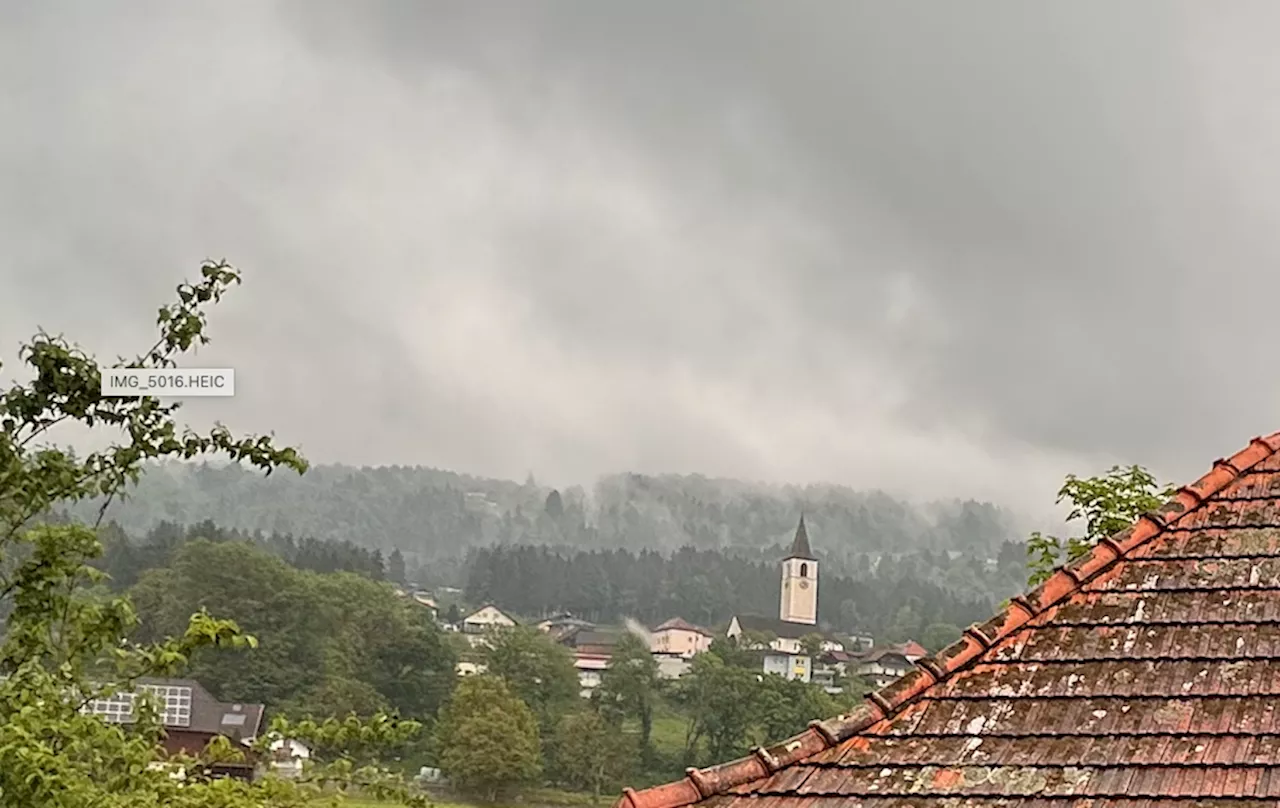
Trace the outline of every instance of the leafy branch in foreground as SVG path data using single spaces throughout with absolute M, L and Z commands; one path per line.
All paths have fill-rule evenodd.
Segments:
M 1126 529 L 1143 514 L 1160 506 L 1174 495 L 1176 489 L 1169 485 L 1160 485 L 1150 472 L 1138 465 L 1126 467 L 1114 466 L 1103 475 L 1087 478 L 1069 475 L 1057 495 L 1056 503 L 1070 502 L 1072 506 L 1066 521 L 1084 520 L 1084 535 L 1065 539 L 1036 532 L 1032 533 L 1027 545 L 1030 575 L 1028 583 L 1032 587 L 1046 580 L 1060 564 L 1068 563 L 1082 556 L 1100 540 Z
M 103 552 L 94 527 L 48 522 L 52 507 L 102 497 L 99 522 L 108 504 L 139 478 L 147 460 L 219 455 L 271 472 L 280 466 L 304 473 L 308 464 L 293 448 L 276 448 L 270 435 L 236 438 L 221 424 L 202 434 L 177 425 L 178 403 L 163 404 L 153 397 L 111 398 L 101 396 L 101 370 L 95 360 L 66 339 L 40 331 L 18 353 L 31 377 L 0 392 L 0 617 L 4 620 L 0 656 L 0 804 L 67 808 L 155 806 L 234 808 L 310 805 L 327 792 L 320 786 L 269 779 L 253 784 L 202 777 L 207 760 L 161 760 L 158 743 L 162 728 L 144 700 L 133 725 L 111 725 L 81 710 L 90 698 L 129 689 L 140 676 L 177 674 L 199 649 L 251 647 L 256 643 L 233 623 L 201 612 L 193 615 L 182 635 L 149 645 L 128 640 L 139 619 L 128 599 L 106 596 L 93 587 L 103 576 L 87 564 Z M 197 282 L 178 286 L 176 303 L 160 308 L 156 343 L 131 360 L 120 359 L 115 367 L 168 368 L 197 346 L 206 344 L 206 309 L 241 279 L 237 271 L 221 261 L 204 264 Z M 49 442 L 51 430 L 62 425 L 115 433 L 108 447 L 82 456 Z M 224 743 L 210 747 L 208 758 L 244 754 Z

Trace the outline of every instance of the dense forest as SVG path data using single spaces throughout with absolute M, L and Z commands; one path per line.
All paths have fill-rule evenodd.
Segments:
M 629 617 L 650 625 L 677 616 L 713 627 L 740 613 L 773 614 L 777 608 L 779 572 L 776 560 L 782 548 L 753 557 L 745 553 L 685 548 L 666 554 L 651 550 L 586 550 L 529 545 L 474 548 L 455 566 L 466 604 L 494 603 L 518 615 L 536 617 L 564 610 L 601 623 L 618 623 Z M 825 626 L 838 631 L 862 630 L 888 642 L 920 637 L 927 626 L 940 623 L 961 625 L 988 617 L 1000 592 L 1015 592 L 1026 576 L 1023 544 L 1006 543 L 994 563 L 977 558 L 923 550 L 895 557 L 886 555 L 847 574 L 822 569 L 818 618 Z M 184 527 L 164 521 L 142 536 L 133 537 L 113 522 L 101 531 L 105 554 L 98 563 L 117 590 L 132 587 L 150 570 L 169 566 L 191 542 L 248 544 L 300 570 L 323 573 L 350 572 L 375 581 L 412 583 L 399 551 L 384 554 L 349 542 L 226 529 L 209 522 Z
M 225 529 L 207 520 L 197 524 L 185 526 L 170 522 L 160 522 L 142 536 L 131 536 L 113 521 L 105 525 L 98 532 L 104 548 L 103 558 L 94 561 L 98 567 L 109 574 L 112 588 L 122 589 L 133 585 L 145 570 L 166 565 L 183 545 L 198 539 L 218 543 L 229 541 L 248 542 L 299 569 L 316 572 L 352 572 L 377 580 L 385 580 L 389 571 L 381 552 L 346 541 L 298 538 L 285 534 Z
M 590 491 L 577 487 L 554 491 L 530 478 L 522 484 L 418 467 L 358 468 L 338 465 L 316 466 L 303 476 L 283 474 L 266 477 L 240 466 L 174 463 L 149 467 L 127 500 L 113 502 L 106 515 L 133 535 L 142 535 L 162 522 L 190 525 L 210 520 L 226 528 L 349 542 L 386 553 L 400 549 L 414 577 L 458 577 L 458 567 L 449 563 L 470 548 L 497 545 L 541 545 L 590 550 L 654 550 L 669 553 L 683 547 L 760 555 L 787 541 L 801 512 L 805 513 L 827 570 L 853 575 L 885 554 L 946 553 L 986 560 L 996 558 L 1003 544 L 1027 534 L 1009 513 L 991 504 L 972 501 L 912 505 L 879 492 L 861 492 L 833 485 L 774 486 L 697 476 L 619 474 L 600 479 Z M 80 503 L 77 516 L 95 517 L 99 502 Z M 949 581 L 951 588 L 972 588 L 973 580 Z

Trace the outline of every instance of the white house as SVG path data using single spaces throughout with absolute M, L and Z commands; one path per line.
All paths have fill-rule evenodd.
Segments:
M 518 624 L 516 620 L 492 604 L 487 604 L 464 617 L 462 623 L 464 632 L 477 634 L 500 627 L 512 627 Z
M 600 685 L 604 672 L 609 668 L 611 656 L 601 653 L 579 652 L 574 654 L 574 666 L 578 673 L 580 688 L 580 695 L 586 699 Z
M 864 678 L 878 688 L 883 687 L 898 679 L 914 668 L 913 661 L 899 648 L 891 647 L 874 650 L 860 657 L 852 667 L 855 674 Z
M 461 626 L 462 630 L 472 648 L 485 644 L 485 635 L 495 630 L 512 627 L 519 625 L 515 619 L 492 604 L 487 604 L 464 617 Z
M 658 673 L 661 678 L 669 680 L 677 679 L 690 670 L 691 666 L 690 658 L 677 654 L 654 652 L 653 657 L 658 667 Z
M 271 742 L 269 747 L 270 765 L 273 771 L 281 777 L 290 778 L 296 778 L 302 774 L 306 762 L 310 757 L 310 749 L 304 744 L 294 739 L 278 738 Z
M 812 662 L 809 656 L 801 654 L 778 653 L 770 651 L 764 654 L 762 667 L 764 672 L 778 675 L 788 679 L 810 682 L 812 675 Z

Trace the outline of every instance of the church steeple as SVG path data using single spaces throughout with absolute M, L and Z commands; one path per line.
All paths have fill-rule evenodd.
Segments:
M 802 512 L 796 531 L 790 553 L 786 558 L 808 560 L 816 560 L 811 550 L 804 519 L 804 516 Z
M 817 562 L 811 550 L 804 519 L 802 513 L 789 555 L 782 561 L 782 584 L 780 608 L 780 618 L 783 622 L 813 625 L 817 623 Z

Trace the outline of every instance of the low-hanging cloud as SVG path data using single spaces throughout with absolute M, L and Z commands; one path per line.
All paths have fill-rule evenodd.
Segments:
M 112 4 L 57 2 L 0 11 L 0 242 L 6 246 L 0 306 L 2 357 L 38 324 L 75 335 L 108 356 L 140 344 L 154 309 L 203 257 L 228 257 L 248 278 L 213 318 L 213 344 L 198 362 L 238 368 L 237 398 L 193 403 L 190 415 L 247 430 L 273 429 L 320 461 L 420 464 L 566 483 L 617 470 L 684 471 L 767 480 L 834 481 L 921 496 L 980 496 L 1029 508 L 1046 508 L 1063 473 L 1139 461 L 1169 476 L 1189 476 L 1254 433 L 1275 428 L 1280 384 L 1266 376 L 1268 304 L 1280 287 L 1272 234 L 1280 206 L 1268 153 L 1280 132 L 1272 96 L 1280 64 L 1264 36 L 1271 6 L 1238 4 L 1229 15 L 1172 3 L 1037 5 L 985 2 L 949 7 L 743 3 L 739 5 L 524 3 L 502 15 L 465 3 Z

